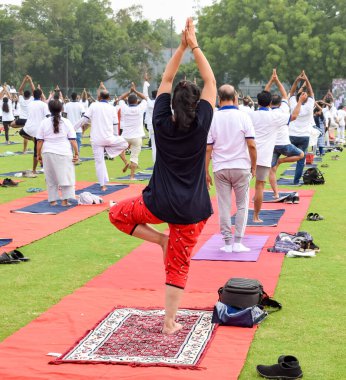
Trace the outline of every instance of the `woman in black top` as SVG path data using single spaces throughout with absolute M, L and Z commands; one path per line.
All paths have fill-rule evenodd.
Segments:
M 115 205 L 110 209 L 110 220 L 121 231 L 160 245 L 163 249 L 166 274 L 166 289 L 165 318 L 162 333 L 172 334 L 181 329 L 181 325 L 176 322 L 176 314 L 187 279 L 191 253 L 208 218 L 213 213 L 207 188 L 205 172 L 205 158 L 207 137 L 212 119 L 216 96 L 216 83 L 211 67 L 198 45 L 192 19 L 188 19 L 178 48 L 168 63 L 159 88 L 153 113 L 153 124 L 157 149 L 157 156 L 151 180 L 141 196 Z M 204 83 L 202 93 L 196 85 L 188 81 L 182 81 L 175 87 L 172 102 L 171 97 L 172 85 L 187 46 L 191 48 L 197 65 Z M 154 229 L 150 224 L 157 224 L 167 221 L 170 230 L 168 236 Z M 171 103 L 174 113 L 172 114 Z

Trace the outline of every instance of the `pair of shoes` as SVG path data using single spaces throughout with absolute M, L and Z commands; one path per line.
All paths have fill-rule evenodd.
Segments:
M 265 378 L 270 379 L 297 379 L 303 377 L 303 373 L 300 366 L 298 359 L 295 357 L 290 355 L 286 356 L 283 355 L 278 358 L 278 363 L 271 366 L 259 365 L 256 367 L 258 374 Z
M 289 194 L 284 200 L 284 203 L 291 204 L 298 204 L 300 200 L 299 195 L 298 197 L 298 193 L 291 193 L 293 194 Z
M 1 186 L 4 187 L 14 187 L 18 186 L 18 183 L 13 181 L 13 180 L 9 178 L 5 178 L 3 181 Z
M 245 252 L 249 252 L 251 249 L 245 246 L 241 243 L 234 243 L 232 247 L 232 245 L 225 245 L 225 246 L 220 248 L 220 250 L 221 250 L 228 253 L 234 252 L 237 253 Z
M 8 254 L 6 253 L 4 253 L 0 255 L 0 264 L 16 264 L 20 263 L 20 261 L 19 259 L 15 259 Z
M 319 221 L 324 219 L 325 218 L 317 213 L 309 213 L 307 216 L 307 220 L 310 221 Z

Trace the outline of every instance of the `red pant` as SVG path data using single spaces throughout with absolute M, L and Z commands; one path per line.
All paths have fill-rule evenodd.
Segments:
M 207 219 L 197 223 L 187 225 L 173 224 L 169 224 L 169 236 L 167 252 L 165 263 L 166 275 L 166 284 L 181 288 L 185 287 L 189 270 L 191 254 L 194 247 L 203 228 L 206 223 Z M 113 206 L 110 210 L 109 217 L 112 224 L 121 231 L 131 235 L 139 224 L 159 224 L 164 222 L 157 218 L 149 211 L 144 203 L 142 196 L 123 201 Z

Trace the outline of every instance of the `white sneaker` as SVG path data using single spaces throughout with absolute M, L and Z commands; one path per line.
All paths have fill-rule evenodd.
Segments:
M 111 200 L 109 203 L 109 206 L 112 207 L 118 203 L 116 202 Z
M 251 251 L 251 249 L 245 246 L 241 243 L 234 243 L 233 246 L 233 252 L 247 252 Z
M 302 252 L 298 251 L 293 251 L 294 250 L 290 251 L 287 251 L 289 252 L 285 255 L 290 258 L 297 257 L 315 257 L 316 255 L 315 251 L 306 251 Z
M 225 245 L 225 246 L 220 248 L 220 250 L 225 252 L 230 253 L 232 252 L 232 246 L 230 245 Z

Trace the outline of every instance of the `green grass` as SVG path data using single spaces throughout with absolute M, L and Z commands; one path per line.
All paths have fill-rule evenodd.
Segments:
M 318 222 L 303 222 L 300 230 L 309 231 L 322 250 L 315 259 L 285 259 L 275 297 L 284 305 L 281 311 L 270 316 L 257 331 L 244 368 L 240 376 L 241 380 L 258 379 L 255 369 L 256 364 L 274 364 L 280 354 L 293 354 L 299 358 L 304 372 L 304 380 L 335 380 L 344 378 L 345 339 L 343 303 L 345 284 L 344 276 L 345 264 L 344 258 L 346 227 L 345 223 L 346 207 L 344 200 L 344 184 L 346 180 L 344 168 L 346 154 L 341 155 L 341 161 L 331 161 L 332 152 L 324 159 L 331 167 L 321 170 L 325 171 L 326 185 L 313 187 L 316 191 L 310 209 L 324 216 L 326 220 Z M 0 341 L 28 323 L 50 307 L 100 273 L 140 244 L 140 240 L 125 235 L 116 230 L 108 221 L 107 211 L 97 215 L 22 248 L 22 252 L 31 258 L 30 262 L 17 265 L 0 265 L 0 284 L 2 292 L 0 306 Z M 45 187 L 44 176 L 40 175 L 37 179 L 26 179 L 16 188 L 0 188 L 0 204 L 27 195 L 26 189 L 30 187 Z M 32 155 L 0 158 L 1 172 L 31 168 Z M 95 181 L 94 161 L 84 163 L 76 168 L 77 180 Z M 121 159 L 106 162 L 112 178 L 121 175 Z M 140 159 L 142 169 L 151 166 L 150 151 L 142 151 Z M 7 146 L 0 145 L 0 152 L 21 150 L 21 145 Z M 82 148 L 82 156 L 92 156 L 91 148 Z M 21 141 L 20 137 L 14 137 L 13 140 Z

